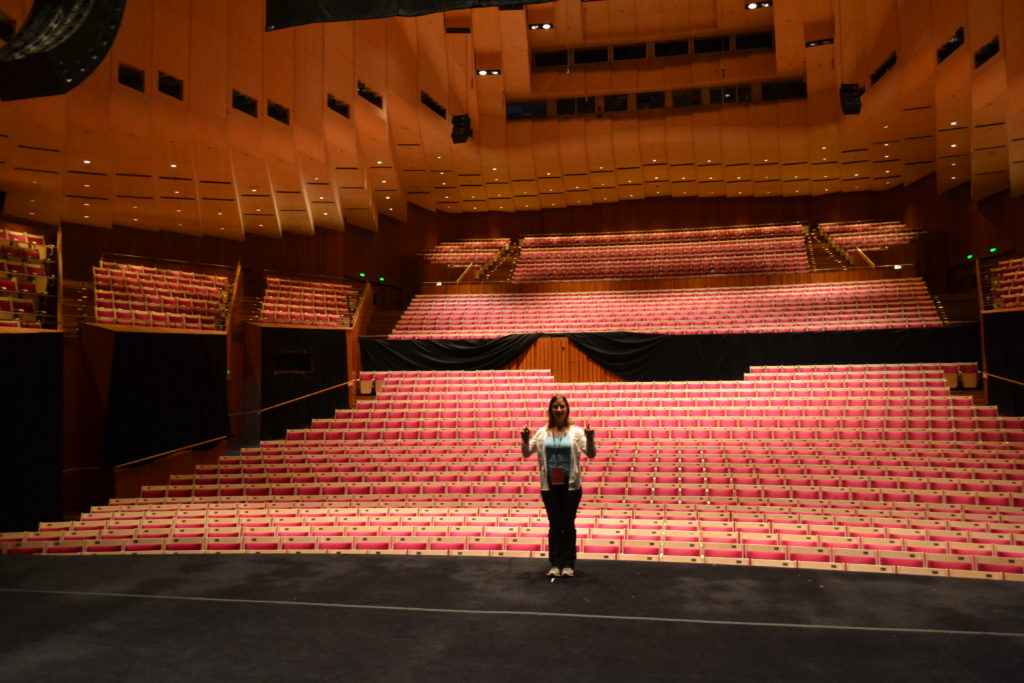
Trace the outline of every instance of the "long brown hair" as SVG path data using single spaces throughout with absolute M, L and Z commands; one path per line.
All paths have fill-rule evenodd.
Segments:
M 562 401 L 565 405 L 567 410 L 566 415 L 566 427 L 574 424 L 570 416 L 570 406 L 568 401 L 563 394 L 556 394 L 551 397 L 547 411 L 548 420 L 547 427 L 550 431 L 554 426 L 554 419 L 552 409 L 556 401 Z

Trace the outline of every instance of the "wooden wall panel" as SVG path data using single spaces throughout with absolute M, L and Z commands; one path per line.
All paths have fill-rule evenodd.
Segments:
M 589 358 L 565 337 L 541 337 L 518 358 L 505 368 L 508 369 L 550 369 L 556 382 L 621 382 L 622 378 L 601 367 Z

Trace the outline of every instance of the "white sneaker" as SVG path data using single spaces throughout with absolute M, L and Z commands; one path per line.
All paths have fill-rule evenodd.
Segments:
M 561 577 L 574 577 L 574 568 L 570 567 L 566 567 L 561 570 Z
M 545 576 L 552 577 L 559 577 L 563 575 L 562 570 L 557 567 L 552 566 L 546 573 Z

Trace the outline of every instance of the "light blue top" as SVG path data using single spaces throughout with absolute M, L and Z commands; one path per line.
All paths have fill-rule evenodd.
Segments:
M 559 436 L 548 434 L 545 443 L 545 447 L 544 451 L 546 455 L 548 463 L 548 469 L 555 468 L 561 468 L 567 471 L 570 469 L 571 457 L 571 441 L 568 434 Z

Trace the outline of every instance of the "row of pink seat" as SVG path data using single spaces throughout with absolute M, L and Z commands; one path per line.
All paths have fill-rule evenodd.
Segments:
M 765 238 L 786 235 L 802 235 L 806 230 L 805 226 L 798 224 L 789 225 L 771 225 L 724 228 L 706 228 L 682 230 L 663 230 L 635 231 L 616 233 L 593 233 L 558 235 L 535 235 L 523 237 L 520 243 L 523 247 L 542 248 L 577 245 L 582 246 L 598 246 L 612 244 L 629 244 L 724 240 L 753 237 Z
M 472 265 L 485 265 L 497 256 L 502 250 L 510 245 L 511 240 L 507 238 L 496 238 L 492 239 L 481 239 L 439 243 L 431 250 L 425 253 L 424 257 L 427 262 L 459 267 L 466 267 Z
M 0 328 L 42 328 L 39 313 L 44 313 L 47 306 L 45 296 L 54 278 L 48 274 L 47 265 L 52 263 L 44 236 L 20 230 L 0 228 Z
M 158 327 L 209 330 L 223 329 L 229 303 L 228 277 L 125 263 L 102 261 L 99 266 L 93 266 L 95 319 L 101 323 L 143 327 Z
M 416 295 L 393 329 L 390 338 L 463 338 L 534 332 L 554 333 L 615 330 L 692 334 L 774 330 L 783 331 L 924 327 L 941 325 L 941 321 L 922 281 L 917 278 L 901 280 L 876 280 L 852 286 L 844 282 L 827 285 L 790 285 L 693 290 L 662 290 L 655 294 L 639 291 L 551 293 Z M 823 298 L 844 304 L 843 312 L 825 315 L 821 303 Z M 692 305 L 694 295 L 708 298 L 706 306 Z M 770 298 L 776 306 L 765 305 Z
M 358 304 L 359 290 L 349 285 L 341 283 L 303 281 L 284 278 L 268 277 L 265 292 L 260 305 L 258 320 L 265 323 L 322 327 L 350 327 L 354 310 Z
M 578 540 L 582 559 L 758 563 L 838 569 L 863 568 L 1003 579 L 1024 569 L 1024 438 L 1024 421 L 1011 422 L 950 395 L 939 364 L 912 367 L 845 369 L 852 378 L 881 372 L 884 407 L 934 399 L 950 407 L 949 423 L 977 436 L 977 420 L 996 420 L 1000 441 L 880 441 L 868 429 L 838 430 L 835 439 L 808 439 L 799 429 L 769 429 L 764 438 L 730 439 L 710 428 L 661 433 L 643 425 L 649 416 L 615 417 L 616 405 L 594 406 L 595 416 L 631 425 L 601 430 L 598 460 L 584 463 L 585 497 Z M 571 397 L 580 389 L 596 402 L 612 387 L 550 383 L 550 374 L 513 375 L 443 372 L 420 384 L 412 373 L 375 373 L 379 395 L 337 415 L 365 414 L 360 423 L 342 416 L 341 440 L 321 424 L 202 467 L 163 486 L 145 487 L 142 498 L 116 499 L 76 522 L 0 537 L 3 553 L 187 552 L 365 552 L 457 554 L 543 553 L 547 530 L 537 497 L 536 463 L 519 457 L 516 439 L 477 417 L 469 434 L 462 428 L 426 430 L 406 410 L 401 420 L 419 427 L 391 440 L 376 424 L 390 405 L 419 403 L 460 416 L 471 415 L 487 385 L 557 388 Z M 831 374 L 828 370 L 803 366 L 796 375 Z M 631 384 L 634 395 L 655 395 L 645 384 Z M 531 423 L 541 422 L 544 401 L 538 401 Z M 773 377 L 778 373 L 751 369 L 750 377 Z M 769 397 L 757 410 L 771 409 L 776 402 Z M 821 412 L 805 420 L 830 419 Z M 687 383 L 656 383 L 669 388 Z M 912 399 L 910 391 L 929 392 Z
M 992 276 L 991 283 L 993 306 L 997 308 L 1011 308 L 1024 307 L 1024 257 L 1014 259 L 1005 259 L 990 271 Z

